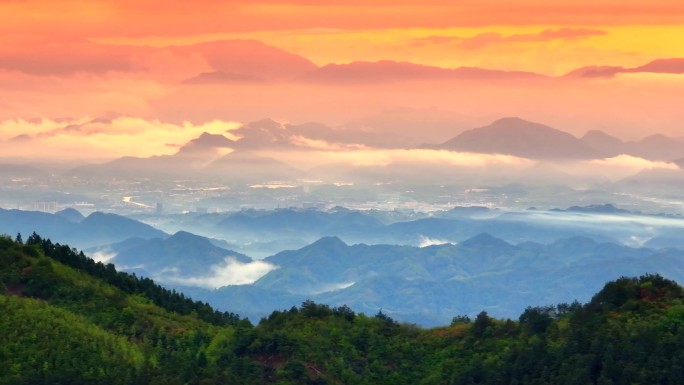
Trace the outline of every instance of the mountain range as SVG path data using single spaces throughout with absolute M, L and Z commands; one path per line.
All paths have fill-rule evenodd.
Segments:
M 122 216 L 110 213 L 94 212 L 86 217 L 82 217 L 76 210 L 61 211 L 55 214 L 34 211 L 12 210 L 0 209 L 0 234 L 15 234 L 20 233 L 24 236 L 28 236 L 35 232 L 54 239 L 60 239 L 64 242 L 68 242 L 80 248 L 85 248 L 118 242 L 134 237 L 147 238 L 166 238 L 167 234 L 147 224 Z
M 566 74 L 565 77 L 578 77 L 589 78 L 612 77 L 622 73 L 653 73 L 676 74 L 680 74 L 684 73 L 684 59 L 680 58 L 671 58 L 667 59 L 657 59 L 640 66 L 629 68 L 618 66 L 593 66 L 583 67 L 572 71 Z
M 442 325 L 454 314 L 474 314 L 483 309 L 500 317 L 509 317 L 521 311 L 524 306 L 587 300 L 605 279 L 649 271 L 677 279 L 684 278 L 684 250 L 632 248 L 612 243 L 600 243 L 584 237 L 561 239 L 549 244 L 526 242 L 514 245 L 486 234 L 481 234 L 455 245 L 447 244 L 421 248 L 385 245 L 348 245 L 336 237 L 323 238 L 299 250 L 281 252 L 264 260 L 279 267 L 250 285 L 229 286 L 213 291 L 187 289 L 194 297 L 205 300 L 222 309 L 239 309 L 241 313 L 254 318 L 262 317 L 274 308 L 286 309 L 307 298 L 337 306 L 345 304 L 356 310 L 371 313 L 381 310 L 395 319 L 427 325 Z
M 373 62 L 359 61 L 344 64 L 330 63 L 320 67 L 303 57 L 263 43 L 255 40 L 223 40 L 198 44 L 160 48 L 146 48 L 149 50 L 168 51 L 175 55 L 199 55 L 205 58 L 213 71 L 199 73 L 183 81 L 187 85 L 258 83 L 266 81 L 280 81 L 311 82 L 327 84 L 343 84 L 432 80 L 453 80 L 522 81 L 553 80 L 554 77 L 523 71 L 509 71 L 471 67 L 447 68 L 387 60 L 382 60 Z M 556 78 L 584 78 L 611 77 L 623 73 L 658 73 L 679 74 L 684 73 L 684 59 L 679 58 L 655 59 L 641 66 L 629 68 L 616 66 L 591 66 L 579 68 Z
M 231 132 L 240 138 L 232 141 L 223 135 L 205 133 L 181 146 L 175 154 L 144 158 L 124 157 L 102 164 L 81 166 L 69 171 L 68 175 L 87 177 L 102 175 L 125 177 L 145 176 L 149 177 L 189 175 L 216 177 L 234 182 L 261 183 L 273 180 L 284 181 L 307 177 L 307 173 L 276 159 L 278 150 L 299 151 L 317 150 L 315 142 L 334 147 L 336 151 L 351 151 L 376 144 L 375 139 L 366 135 L 362 129 L 332 128 L 321 123 L 285 124 L 270 119 L 247 124 Z M 543 161 L 590 160 L 626 155 L 656 161 L 672 161 L 684 157 L 684 141 L 662 135 L 651 135 L 639 141 L 625 142 L 604 132 L 593 130 L 578 138 L 566 132 L 519 118 L 503 118 L 481 127 L 467 130 L 440 144 L 421 146 L 425 148 L 487 154 L 502 154 Z M 356 171 L 354 166 L 322 164 L 311 170 L 314 174 L 344 174 L 345 170 Z M 18 169 L 5 167 L 8 173 L 16 173 Z M 336 172 L 330 173 L 325 167 L 339 168 Z M 405 164 L 394 172 L 405 170 Z M 263 152 L 272 152 L 272 156 L 264 155 Z M 372 168 L 366 168 L 365 172 L 372 172 Z
M 505 80 L 509 79 L 522 80 L 532 80 L 545 78 L 545 76 L 529 72 L 492 70 L 468 67 L 462 67 L 454 69 L 448 69 L 405 62 L 399 62 L 386 60 L 375 62 L 354 62 L 347 64 L 329 64 L 310 72 L 305 76 L 305 80 L 314 82 L 347 84 L 398 81 L 433 80 Z
M 252 259 L 242 254 L 217 246 L 215 241 L 183 231 L 180 231 L 166 238 L 145 238 L 133 237 L 120 242 L 88 249 L 89 254 L 104 254 L 112 256 L 107 262 L 112 263 L 128 271 L 133 271 L 142 276 L 159 276 L 166 272 L 173 274 L 176 278 L 199 276 L 207 273 L 214 266 L 224 263 L 227 257 L 241 263 L 250 263 Z
M 548 211 L 503 212 L 480 207 L 457 208 L 416 219 L 392 217 L 389 213 L 356 211 L 340 208 L 327 212 L 312 210 L 248 210 L 238 213 L 193 215 L 193 220 L 205 224 L 230 243 L 181 231 L 171 235 L 134 220 L 110 214 L 94 213 L 84 217 L 72 209 L 53 214 L 8 210 L 0 210 L 0 232 L 10 234 L 22 233 L 25 237 L 35 231 L 44 232 L 54 239 L 68 239 L 89 248 L 87 253 L 142 276 L 158 278 L 170 287 L 219 307 L 258 319 L 274 309 L 288 308 L 307 299 L 338 305 L 347 304 L 355 310 L 373 314 L 380 309 L 397 319 L 427 325 L 444 324 L 454 314 L 473 314 L 483 309 L 500 316 L 509 316 L 521 311 L 523 305 L 584 300 L 597 285 L 616 276 L 655 272 L 677 279 L 684 278 L 684 252 L 680 241 L 681 219 L 638 214 L 610 205 L 591 205 Z M 253 260 L 238 251 L 254 239 L 283 247 L 285 239 L 299 239 L 303 246 L 275 253 L 260 261 Z M 635 234 L 652 236 L 642 240 L 643 247 L 628 247 Z M 356 240 L 354 245 L 344 242 L 340 237 Z M 311 243 L 307 240 L 321 234 L 326 235 Z M 617 221 L 621 226 L 604 226 Z
M 497 153 L 517 156 L 530 159 L 554 159 L 559 160 L 608 158 L 623 154 L 651 160 L 671 161 L 681 158 L 684 154 L 684 142 L 658 134 L 648 136 L 637 142 L 625 142 L 602 131 L 592 130 L 580 138 L 545 125 L 528 121 L 518 118 L 502 118 L 486 126 L 465 131 L 457 136 L 435 147 L 449 150 L 482 153 Z

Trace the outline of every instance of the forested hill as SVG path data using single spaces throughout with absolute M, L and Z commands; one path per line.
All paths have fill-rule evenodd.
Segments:
M 527 309 L 518 320 L 496 320 L 481 312 L 474 320 L 456 314 L 450 326 L 428 329 L 398 323 L 381 313 L 371 316 L 356 313 L 346 307 L 333 308 L 307 301 L 298 308 L 275 312 L 255 326 L 235 314 L 217 312 L 207 305 L 162 288 L 151 281 L 116 271 L 113 266 L 93 262 L 75 250 L 32 235 L 26 242 L 0 236 L 0 384 L 427 384 L 684 384 L 684 288 L 655 274 L 609 282 L 588 304 L 569 304 Z

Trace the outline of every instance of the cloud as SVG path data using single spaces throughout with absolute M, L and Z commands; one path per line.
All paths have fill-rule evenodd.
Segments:
M 334 283 L 330 283 L 322 285 L 309 292 L 309 294 L 315 295 L 335 291 L 342 290 L 353 286 L 356 282 L 350 281 L 351 282 Z
M 432 238 L 424 236 L 421 236 L 420 239 L 419 247 L 423 248 L 431 246 L 449 244 L 453 244 L 453 243 L 447 240 Z
M 292 135 L 289 139 L 292 144 L 296 146 L 304 147 L 317 150 L 328 151 L 336 151 L 355 150 L 366 149 L 367 147 L 363 145 L 356 144 L 336 143 L 331 143 L 327 141 L 309 138 L 301 135 Z
M 434 44 L 454 44 L 464 49 L 475 50 L 494 44 L 509 43 L 546 42 L 554 40 L 564 40 L 595 36 L 605 35 L 606 31 L 596 29 L 578 28 L 562 28 L 558 29 L 547 29 L 537 33 L 504 35 L 494 32 L 488 32 L 479 34 L 472 37 L 466 38 L 454 36 L 431 36 L 414 40 L 417 45 Z
M 88 256 L 96 262 L 100 262 L 104 264 L 108 263 L 115 258 L 117 254 L 113 252 L 109 251 L 98 251 L 96 252 L 91 254 Z
M 661 169 L 666 170 L 677 170 L 680 168 L 675 164 L 670 162 L 658 161 L 653 161 L 641 158 L 623 154 L 615 157 L 604 159 L 600 159 L 589 161 L 589 165 L 593 167 L 596 166 L 623 169 L 629 172 L 635 172 L 643 170 Z
M 317 28 L 337 28 L 361 30 L 395 28 L 507 25 L 593 25 L 681 23 L 684 8 L 680 0 L 655 0 L 647 2 L 640 0 L 599 0 L 588 2 L 565 0 L 549 1 L 529 0 L 512 2 L 504 0 L 424 1 L 385 0 L 372 2 L 355 0 L 335 1 L 291 0 L 225 1 L 203 0 L 199 2 L 107 0 L 90 2 L 65 0 L 29 0 L 21 1 L 0 2 L 0 34 L 14 33 L 95 37 L 128 36 L 171 36 L 271 30 L 276 31 Z
M 676 218 L 661 217 L 633 214 L 635 215 L 621 215 L 594 213 L 553 212 L 545 211 L 535 211 L 526 213 L 525 220 L 536 221 L 540 223 L 559 225 L 565 225 L 571 227 L 600 228 L 605 229 L 606 224 L 615 229 L 626 229 L 631 232 L 635 228 L 640 229 L 641 236 L 647 236 L 651 233 L 656 232 L 662 228 L 679 229 L 684 228 L 684 220 Z
M 180 124 L 167 123 L 154 119 L 150 120 L 126 116 L 121 116 L 111 119 L 100 119 L 52 120 L 48 119 L 34 120 L 13 119 L 0 122 L 0 141 L 0 151 L 6 157 L 21 157 L 37 159 L 105 160 L 123 156 L 148 156 L 176 153 L 178 145 L 184 144 L 205 132 L 233 137 L 231 131 L 238 128 L 240 124 L 235 122 L 215 120 L 204 124 L 194 124 L 187 122 Z M 23 139 L 19 141 L 8 140 L 23 134 Z
M 154 278 L 161 281 L 188 286 L 200 287 L 208 289 L 214 289 L 225 286 L 232 285 L 242 285 L 251 284 L 277 267 L 267 262 L 259 260 L 246 263 L 242 263 L 231 257 L 226 257 L 223 264 L 215 265 L 211 267 L 211 273 L 205 276 L 191 277 L 182 277 L 174 274 L 164 275 Z
M 342 163 L 358 167 L 378 167 L 401 164 L 408 164 L 412 165 L 421 164 L 443 165 L 463 167 L 477 167 L 502 166 L 523 167 L 532 165 L 534 162 L 530 160 L 513 156 L 496 154 L 482 154 L 426 149 L 365 149 L 338 151 L 317 151 L 304 154 L 294 152 L 276 153 L 272 155 L 286 160 L 284 161 L 299 165 L 303 167 L 312 166 L 310 160 L 315 160 L 315 164 L 330 163 Z

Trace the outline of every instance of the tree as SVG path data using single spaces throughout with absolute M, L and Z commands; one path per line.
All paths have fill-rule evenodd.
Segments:
M 472 322 L 472 321 L 468 315 L 457 315 L 452 318 L 451 325 L 452 326 L 463 324 L 468 324 Z
M 493 325 L 493 321 L 488 315 L 486 311 L 481 311 L 476 317 L 475 321 L 474 321 L 472 330 L 475 335 L 481 336 L 486 330 L 489 326 Z
M 531 334 L 537 334 L 545 332 L 547 328 L 552 322 L 553 319 L 551 315 L 554 313 L 554 308 L 550 306 L 545 307 L 527 307 L 519 319 L 521 325 Z

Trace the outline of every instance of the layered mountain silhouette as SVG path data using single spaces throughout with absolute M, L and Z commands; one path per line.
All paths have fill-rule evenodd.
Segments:
M 406 62 L 400 62 L 385 60 L 376 62 L 354 62 L 347 64 L 329 64 L 307 74 L 304 79 L 308 81 L 327 83 L 359 83 L 393 81 L 424 80 L 473 79 L 471 80 L 485 79 L 489 80 L 496 79 L 536 79 L 545 78 L 545 76 L 529 72 L 492 70 L 470 67 L 462 67 L 454 69 L 449 69 Z
M 474 314 L 483 309 L 503 317 L 510 316 L 531 303 L 538 304 L 587 300 L 604 280 L 641 271 L 657 272 L 672 278 L 684 278 L 684 252 L 672 249 L 660 250 L 627 247 L 612 243 L 599 242 L 583 237 L 564 238 L 548 244 L 526 242 L 514 245 L 487 234 L 480 234 L 457 245 L 441 245 L 422 248 L 386 245 L 348 245 L 337 237 L 326 237 L 298 250 L 284 251 L 265 260 L 279 266 L 253 284 L 240 287 L 225 287 L 214 292 L 194 292 L 197 296 L 221 308 L 246 309 L 249 315 L 267 314 L 273 308 L 287 308 L 290 302 L 306 298 L 335 305 L 347 304 L 353 308 L 369 313 L 382 311 L 398 319 L 428 325 L 442 324 L 455 314 Z M 261 298 L 258 306 L 254 301 L 255 296 Z
M 68 242 L 80 248 L 85 248 L 122 241 L 133 237 L 146 238 L 166 238 L 167 234 L 146 224 L 123 216 L 109 213 L 95 212 L 84 218 L 78 211 L 71 209 L 52 214 L 42 212 L 0 209 L 0 234 L 13 234 L 22 233 L 25 237 L 35 232 L 53 239 L 60 239 L 64 242 Z
M 83 176 L 112 176 L 125 177 L 166 175 L 192 172 L 203 167 L 227 153 L 231 152 L 234 146 L 234 142 L 222 135 L 210 134 L 205 132 L 198 137 L 181 146 L 175 154 L 155 156 L 145 158 L 128 156 L 116 159 L 107 163 L 81 166 L 71 170 L 68 174 Z
M 670 161 L 684 156 L 684 143 L 679 140 L 659 134 L 650 135 L 639 141 L 632 141 L 626 142 L 600 131 L 593 130 L 586 133 L 580 140 L 593 149 L 596 153 L 602 157 L 611 157 L 621 154 L 625 154 L 652 160 L 657 160 Z
M 519 118 L 502 118 L 489 125 L 474 129 L 468 130 L 442 144 L 437 148 L 459 151 L 481 153 L 494 153 L 511 155 L 533 159 L 588 159 L 597 157 L 597 152 L 575 137 L 565 132 L 537 123 L 530 122 Z
M 205 133 L 181 146 L 175 154 L 147 157 L 124 157 L 102 164 L 81 166 L 70 171 L 68 175 L 95 177 L 172 177 L 176 176 L 217 177 L 238 182 L 258 183 L 296 179 L 306 176 L 333 175 L 337 178 L 349 177 L 353 180 L 376 180 L 381 176 L 393 175 L 414 178 L 434 176 L 442 172 L 448 178 L 453 169 L 434 170 L 423 164 L 392 164 L 388 166 L 360 168 L 344 164 L 323 164 L 304 172 L 277 159 L 277 150 L 302 151 L 314 150 L 335 151 L 352 150 L 369 147 L 402 148 L 384 145 L 392 142 L 368 134 L 367 128 L 358 125 L 352 128 L 338 127 L 334 128 L 324 124 L 312 122 L 300 124 L 283 123 L 272 119 L 264 119 L 246 124 L 230 132 L 239 138 L 233 141 L 224 135 Z M 510 155 L 529 159 L 554 161 L 599 159 L 613 157 L 623 154 L 650 160 L 670 161 L 684 157 L 684 141 L 656 134 L 637 141 L 625 142 L 601 131 L 590 131 L 580 138 L 549 126 L 515 117 L 498 119 L 488 125 L 464 131 L 441 144 L 420 146 L 426 148 L 475 153 Z M 560 168 L 553 175 L 562 175 Z M 491 177 L 497 178 L 493 169 Z M 469 172 L 464 168 L 461 173 Z
M 45 177 L 47 174 L 47 172 L 35 167 L 28 165 L 22 164 L 6 163 L 4 164 L 0 164 L 0 178 L 4 178 L 29 177 L 33 178 L 40 177 Z
M 103 252 L 114 256 L 109 262 L 147 276 L 157 275 L 164 271 L 172 273 L 177 276 L 197 276 L 206 275 L 212 266 L 223 263 L 226 258 L 231 258 L 242 263 L 250 263 L 252 259 L 242 254 L 216 246 L 207 238 L 196 235 L 184 231 L 180 231 L 167 238 L 155 238 L 147 239 L 136 237 L 112 244 L 88 250 L 92 252 Z
M 494 153 L 512 155 L 530 159 L 567 160 L 607 158 L 623 154 L 651 160 L 670 161 L 684 156 L 684 142 L 655 133 L 637 142 L 625 142 L 602 131 L 592 130 L 579 139 L 570 134 L 545 125 L 524 120 L 520 118 L 513 117 L 500 119 L 486 126 L 465 131 L 435 148 L 480 153 Z
M 572 71 L 565 75 L 565 77 L 573 78 L 583 78 L 612 77 L 621 73 L 650 73 L 673 74 L 684 74 L 684 58 L 670 58 L 668 59 L 657 59 L 643 65 L 637 67 L 629 68 L 617 66 L 589 66 L 580 68 Z

